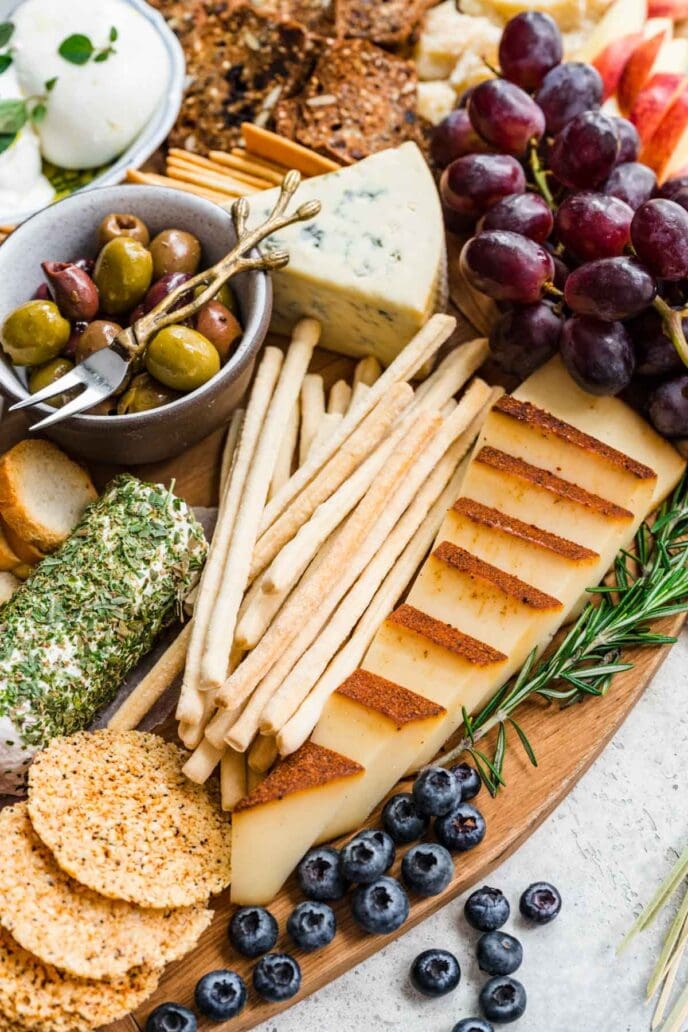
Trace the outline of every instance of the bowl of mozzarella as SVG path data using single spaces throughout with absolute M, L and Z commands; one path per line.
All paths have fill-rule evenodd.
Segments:
M 0 0 L 0 226 L 14 226 L 68 192 L 119 183 L 129 168 L 142 165 L 164 141 L 176 119 L 182 101 L 185 78 L 185 63 L 181 45 L 160 14 L 142 0 Z

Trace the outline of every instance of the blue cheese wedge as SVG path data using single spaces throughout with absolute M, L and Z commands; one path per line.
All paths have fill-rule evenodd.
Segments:
M 112 700 L 124 679 L 151 646 L 192 585 L 207 552 L 203 531 L 187 505 L 166 489 L 124 475 L 114 480 L 100 499 L 89 507 L 72 535 L 57 553 L 44 559 L 27 583 L 0 610 L 0 794 L 22 792 L 27 767 L 34 753 L 58 735 L 68 735 L 89 726 L 99 708 Z
M 433 177 L 418 147 L 410 141 L 397 148 L 382 151 L 352 166 L 304 181 L 295 198 L 299 204 L 318 198 L 322 206 L 320 215 L 311 221 L 291 226 L 270 238 L 268 247 L 288 250 L 290 265 L 273 276 L 274 300 L 272 329 L 287 334 L 301 317 L 310 316 L 322 323 L 322 346 L 351 356 L 374 355 L 387 366 L 434 312 L 444 307 L 446 264 L 442 210 Z M 258 225 L 274 206 L 279 191 L 270 190 L 252 199 L 251 225 Z

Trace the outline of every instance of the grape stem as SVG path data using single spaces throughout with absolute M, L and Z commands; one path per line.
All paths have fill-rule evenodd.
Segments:
M 530 150 L 529 163 L 534 180 L 541 194 L 552 211 L 556 211 L 556 204 L 547 181 L 547 172 L 542 165 L 537 150 L 537 142 L 532 140 Z
M 683 318 L 688 315 L 688 309 L 677 310 L 670 307 L 665 300 L 660 297 L 656 297 L 653 302 L 653 306 L 662 318 L 665 330 L 683 364 L 688 367 L 688 346 L 682 324 Z

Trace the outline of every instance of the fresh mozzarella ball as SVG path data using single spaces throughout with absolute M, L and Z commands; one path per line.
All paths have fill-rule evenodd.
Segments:
M 11 221 L 14 213 L 24 212 L 47 205 L 54 197 L 54 189 L 42 173 L 42 165 L 38 138 L 30 127 L 26 125 L 9 148 L 0 154 L 0 221 Z M 14 67 L 10 66 L 0 77 L 0 100 L 16 99 L 22 96 Z

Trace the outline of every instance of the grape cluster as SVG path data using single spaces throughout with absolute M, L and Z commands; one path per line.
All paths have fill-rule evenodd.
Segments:
M 640 139 L 632 122 L 602 111 L 603 83 L 595 67 L 579 62 L 563 62 L 562 36 L 552 17 L 538 12 L 523 12 L 506 24 L 499 47 L 501 75 L 468 89 L 457 106 L 433 131 L 432 158 L 441 170 L 440 191 L 448 229 L 465 235 L 475 233 L 462 248 L 461 269 L 471 285 L 495 300 L 501 313 L 492 329 L 490 341 L 493 358 L 504 371 L 524 379 L 558 350 L 573 379 L 591 394 L 639 397 L 656 428 L 667 436 L 688 436 L 688 306 L 688 175 L 658 186 L 654 171 L 638 161 Z

